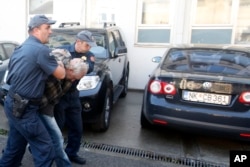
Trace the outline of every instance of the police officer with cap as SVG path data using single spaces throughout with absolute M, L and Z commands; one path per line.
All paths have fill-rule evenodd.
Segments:
M 85 164 L 87 159 L 81 157 L 77 154 L 79 150 L 81 144 L 81 140 L 83 132 L 82 115 L 82 108 L 79 97 L 79 92 L 76 87 L 79 81 L 80 80 L 76 80 L 72 85 L 69 91 L 61 98 L 59 103 L 55 107 L 54 114 L 57 122 L 61 130 L 64 128 L 65 123 L 67 123 L 68 141 L 65 151 L 72 162 L 79 164 Z M 93 53 L 89 51 L 91 47 L 97 46 L 93 39 L 92 34 L 90 31 L 85 30 L 80 32 L 76 35 L 76 40 L 73 44 L 60 47 L 68 50 L 71 54 L 73 58 L 82 58 L 89 66 L 88 73 L 93 72 L 95 58 Z
M 13 167 L 20 166 L 22 159 L 26 149 L 27 143 L 29 143 L 32 153 L 35 167 L 50 167 L 54 159 L 54 153 L 55 155 L 53 144 L 50 136 L 41 120 L 40 120 L 38 111 L 41 99 L 44 92 L 45 82 L 49 75 L 53 75 L 56 79 L 63 79 L 65 76 L 65 69 L 62 62 L 57 62 L 55 58 L 50 55 L 50 49 L 44 44 L 48 43 L 50 34 L 52 33 L 51 29 L 51 25 L 57 21 L 51 20 L 44 15 L 37 15 L 30 19 L 28 26 L 29 36 L 14 52 L 10 59 L 9 66 L 9 73 L 7 77 L 7 82 L 10 86 L 10 89 L 4 103 L 4 110 L 9 122 L 9 129 L 7 144 L 4 150 L 0 163 L 0 167 Z

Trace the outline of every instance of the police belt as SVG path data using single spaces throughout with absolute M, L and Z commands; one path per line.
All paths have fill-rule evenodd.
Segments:
M 42 98 L 32 98 L 34 99 L 30 98 L 32 99 L 23 98 L 22 96 L 18 95 L 21 97 L 22 97 L 22 99 L 27 99 L 28 100 L 30 105 L 34 105 L 37 106 L 41 105 L 41 102 Z M 14 93 L 13 91 L 9 90 L 8 93 L 9 96 L 14 99 L 14 95 L 18 93 Z

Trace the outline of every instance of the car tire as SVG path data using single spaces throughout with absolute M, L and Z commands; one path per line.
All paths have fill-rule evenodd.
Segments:
M 97 122 L 93 124 L 92 125 L 92 129 L 96 131 L 104 132 L 109 128 L 110 122 L 111 113 L 112 107 L 112 102 L 111 89 L 108 87 L 105 94 L 104 103 L 102 109 L 103 109 L 99 118 Z
M 153 124 L 152 126 L 150 123 L 146 118 L 142 109 L 141 114 L 140 122 L 141 124 L 141 128 L 143 128 L 147 129 L 152 128 Z
M 124 87 L 124 88 L 120 96 L 122 98 L 126 97 L 128 90 L 128 83 L 129 73 L 129 69 L 127 69 L 124 75 L 121 83 Z

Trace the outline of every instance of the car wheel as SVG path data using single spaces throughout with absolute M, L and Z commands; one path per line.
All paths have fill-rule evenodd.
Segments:
M 112 101 L 111 92 L 110 88 L 107 88 L 104 101 L 104 104 L 102 108 L 103 108 L 102 112 L 98 121 L 92 125 L 92 129 L 96 131 L 100 131 L 102 132 L 106 131 L 109 127 L 110 123 L 110 116 L 112 108 Z
M 128 90 L 128 84 L 129 72 L 127 69 L 126 74 L 124 74 L 122 81 L 122 86 L 123 84 L 124 88 L 120 96 L 122 98 L 126 97 Z
M 152 126 L 148 120 L 146 118 L 142 109 L 141 114 L 141 119 L 140 117 L 141 127 L 144 128 L 151 128 Z

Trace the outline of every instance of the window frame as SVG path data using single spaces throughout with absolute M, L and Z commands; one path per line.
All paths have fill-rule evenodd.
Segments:
M 171 41 L 172 37 L 173 30 L 172 32 L 173 24 L 173 17 L 174 13 L 175 0 L 168 0 L 169 2 L 170 9 L 169 12 L 169 23 L 165 24 L 143 24 L 141 23 L 143 10 L 143 4 L 144 0 L 137 0 L 137 11 L 136 26 L 135 41 L 135 45 L 140 46 L 148 45 L 151 46 L 165 46 L 170 44 L 172 40 Z M 149 39 L 152 39 L 154 36 L 154 30 L 159 30 L 166 31 L 167 39 L 168 37 L 167 41 L 157 41 L 157 38 L 154 39 L 150 41 Z M 140 30 L 145 31 L 144 38 L 147 38 L 148 40 L 148 41 L 144 39 L 145 41 L 144 43 L 140 38 L 141 35 Z M 146 35 L 150 32 L 151 31 L 150 35 Z M 159 36 L 158 34 L 158 37 L 162 37 L 163 36 Z M 155 34 L 156 35 L 157 37 L 157 34 Z
M 190 30 L 189 43 L 194 44 L 199 43 L 203 43 L 202 41 L 198 41 L 194 42 L 193 36 L 193 32 L 197 30 L 217 30 L 215 29 L 223 31 L 224 30 L 231 30 L 231 32 L 230 37 L 228 34 L 228 38 L 231 40 L 227 39 L 227 41 L 216 41 L 215 39 L 213 43 L 209 42 L 203 42 L 206 44 L 219 44 L 223 45 L 228 44 L 236 44 L 235 42 L 235 38 L 236 34 L 235 34 L 237 27 L 238 12 L 240 5 L 240 0 L 232 0 L 231 13 L 230 22 L 227 24 L 199 24 L 195 23 L 197 8 L 198 0 L 193 0 L 192 7 L 192 12 L 191 16 L 193 16 L 191 20 Z M 211 38 L 212 36 L 212 35 L 216 36 L 217 39 L 219 39 L 223 38 L 223 34 L 222 36 L 219 36 L 215 35 L 220 33 L 218 33 L 211 34 Z

